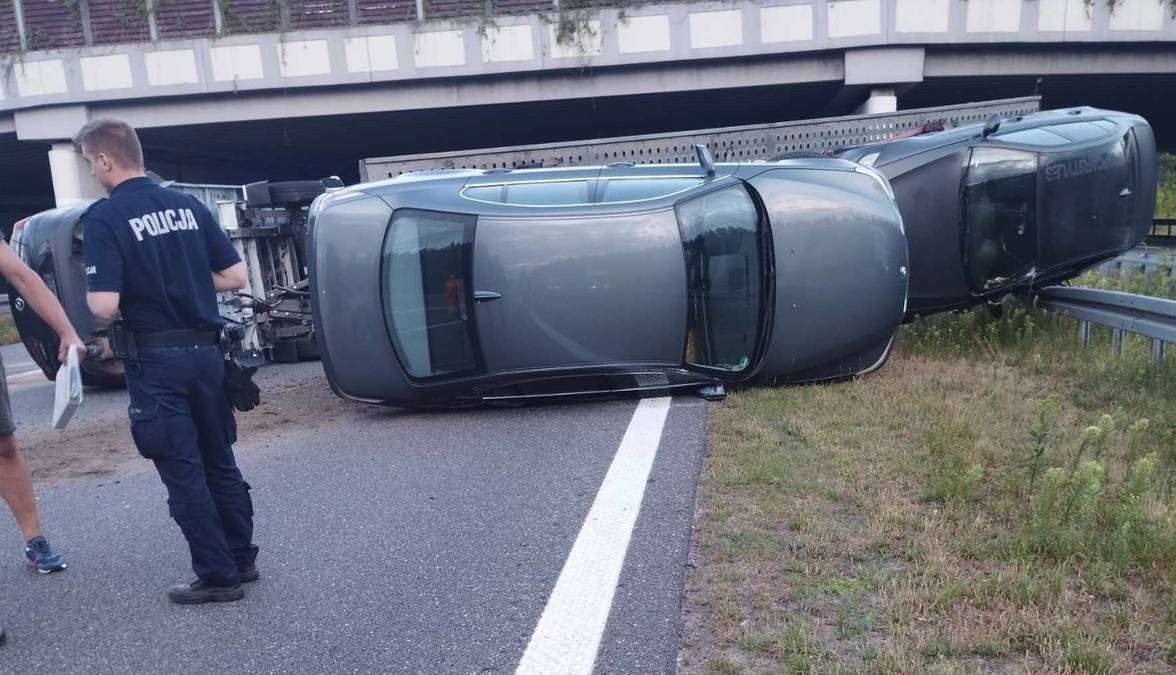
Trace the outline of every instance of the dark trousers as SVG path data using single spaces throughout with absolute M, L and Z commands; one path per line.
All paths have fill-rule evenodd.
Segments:
M 214 346 L 190 347 L 140 348 L 137 359 L 127 363 L 127 381 L 130 398 L 129 414 L 133 438 L 140 453 L 153 461 L 168 492 L 169 511 L 188 541 L 194 573 L 203 580 L 213 585 L 234 585 L 239 583 L 238 571 L 252 565 L 259 549 L 252 543 L 253 511 L 248 485 L 243 479 L 235 461 L 231 445 L 236 442 L 236 425 L 231 407 L 223 391 L 224 365 L 220 349 Z

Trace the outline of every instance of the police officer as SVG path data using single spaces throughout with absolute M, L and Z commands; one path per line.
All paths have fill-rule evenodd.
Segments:
M 187 539 L 196 580 L 169 588 L 167 597 L 179 604 L 236 601 L 245 595 L 241 583 L 259 579 L 255 561 L 258 549 L 252 542 L 253 512 L 249 489 L 235 462 L 232 445 L 236 440 L 236 423 L 224 390 L 225 364 L 218 340 L 222 324 L 215 293 L 243 288 L 247 269 L 209 211 L 195 198 L 157 185 L 145 175 L 142 149 L 134 128 L 119 119 L 98 119 L 81 128 L 74 143 L 110 196 L 95 203 L 83 217 L 85 259 L 90 310 L 107 321 L 120 313 L 135 346 L 126 363 L 132 436 L 140 453 L 154 463 L 168 492 L 169 512 Z

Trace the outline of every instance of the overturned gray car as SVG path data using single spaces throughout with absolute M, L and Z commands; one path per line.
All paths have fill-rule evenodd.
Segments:
M 712 394 L 728 384 L 783 384 L 842 378 L 874 370 L 886 360 L 906 306 L 907 251 L 902 222 L 887 183 L 873 170 L 834 158 L 715 166 L 702 151 L 699 164 L 558 169 L 421 172 L 325 194 L 311 206 L 309 248 L 312 303 L 324 367 L 333 389 L 343 397 L 373 403 L 409 406 L 444 406 L 578 396 L 601 396 L 692 388 Z

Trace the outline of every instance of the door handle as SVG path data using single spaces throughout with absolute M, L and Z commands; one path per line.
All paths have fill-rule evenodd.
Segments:
M 1119 197 L 1128 197 L 1132 195 L 1132 191 L 1128 188 L 1124 188 L 1119 194 Z
M 474 299 L 475 303 L 481 303 L 493 301 L 501 298 L 501 294 L 491 291 L 474 291 Z

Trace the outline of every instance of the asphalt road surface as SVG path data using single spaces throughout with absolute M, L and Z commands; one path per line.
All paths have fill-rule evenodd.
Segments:
M 539 672 L 657 673 L 674 671 L 696 479 L 705 448 L 705 405 L 692 398 L 571 404 L 504 409 L 425 413 L 337 404 L 316 364 L 265 368 L 259 378 L 270 393 L 290 384 L 306 386 L 314 395 L 290 421 L 241 440 L 237 457 L 253 490 L 262 577 L 239 603 L 191 607 L 171 606 L 162 594 L 167 585 L 190 578 L 184 540 L 166 512 L 164 489 L 145 460 L 115 475 L 61 480 L 38 489 L 42 518 L 54 544 L 68 556 L 69 570 L 44 577 L 25 568 L 12 518 L 0 515 L 0 580 L 0 619 L 10 635 L 0 654 L 0 671 L 86 673 L 254 672 L 259 673 L 478 673 Z M 42 377 L 27 376 L 16 349 L 2 351 L 21 431 L 47 423 L 52 387 Z M 125 393 L 89 391 L 80 415 L 125 426 Z

